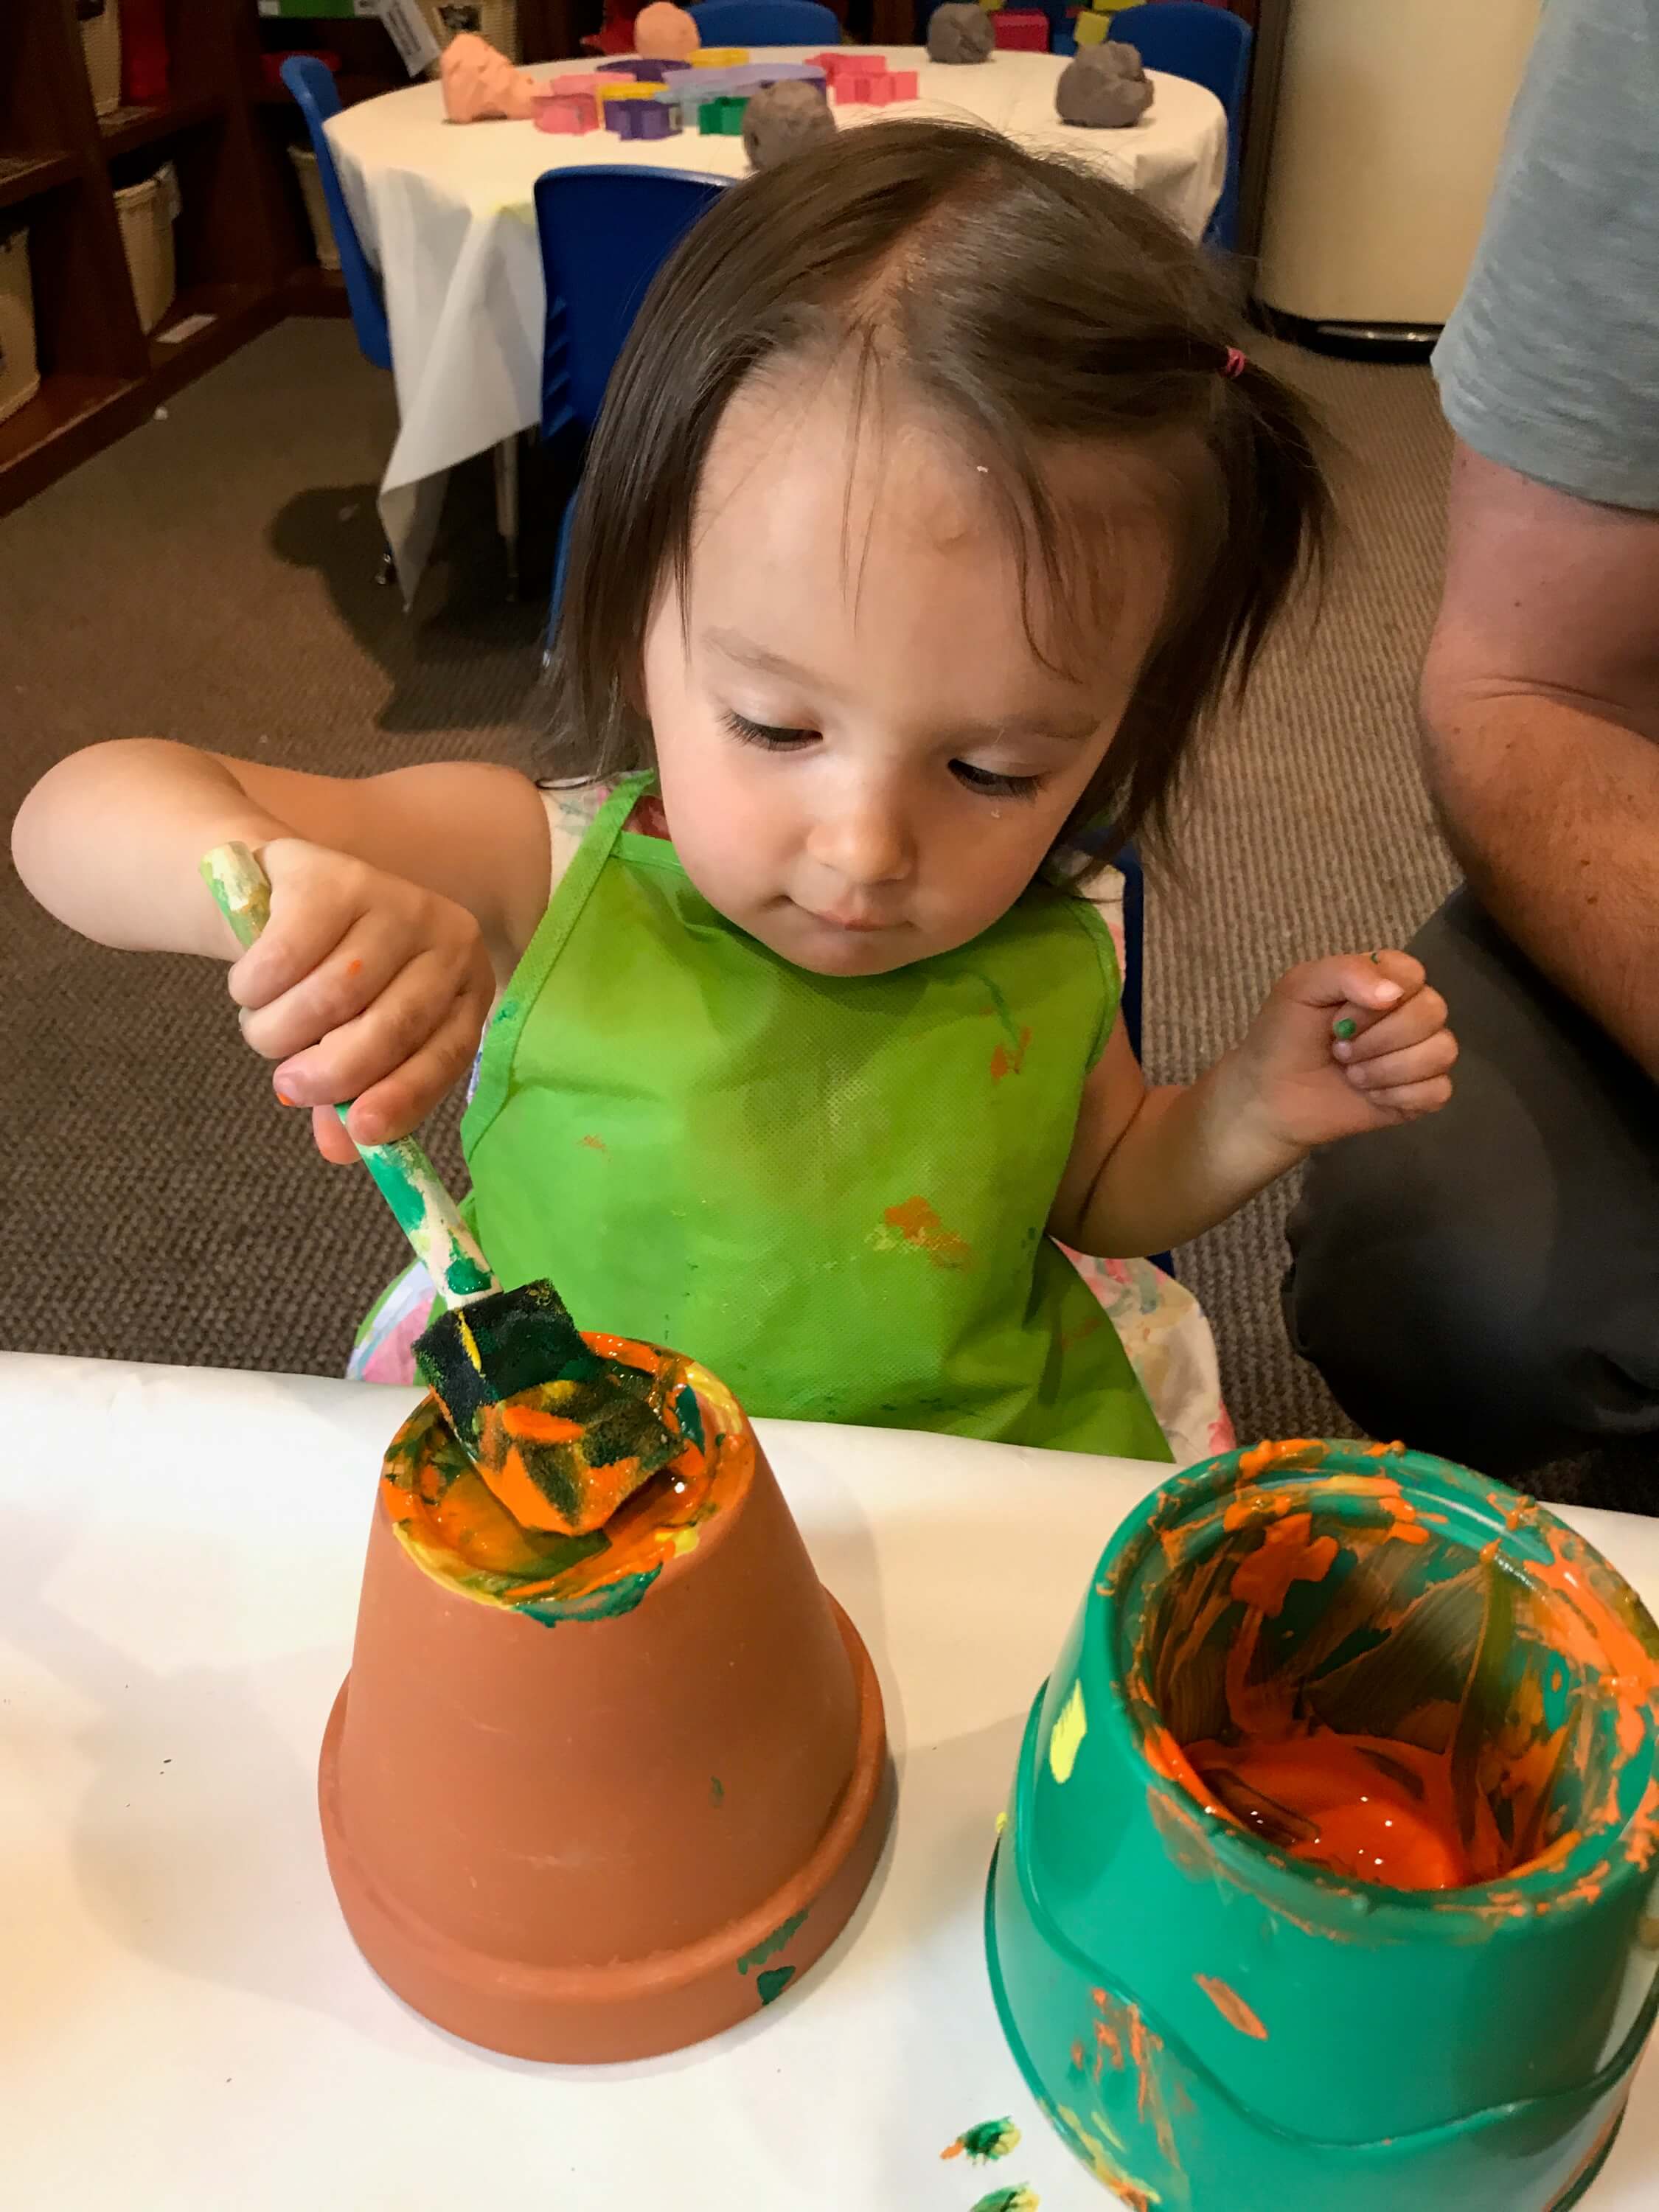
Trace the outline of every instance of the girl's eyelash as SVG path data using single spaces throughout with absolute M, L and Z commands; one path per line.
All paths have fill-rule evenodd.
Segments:
M 1045 780 L 1040 775 L 1015 775 L 1001 774 L 975 767 L 967 763 L 957 761 L 951 763 L 952 773 L 967 788 L 987 796 L 1004 796 L 1018 799 L 1033 798 Z
M 814 729 L 763 725 L 730 709 L 723 711 L 722 720 L 731 733 L 741 742 L 765 750 L 788 750 L 815 741 L 819 733 Z M 1034 796 L 1045 780 L 1038 775 L 1012 775 L 981 769 L 965 762 L 954 761 L 950 764 L 952 774 L 967 788 L 981 795 L 1022 799 Z
M 769 750 L 785 750 L 812 741 L 819 733 L 809 728 L 768 726 L 756 722 L 733 710 L 726 710 L 721 717 L 731 733 L 741 742 Z

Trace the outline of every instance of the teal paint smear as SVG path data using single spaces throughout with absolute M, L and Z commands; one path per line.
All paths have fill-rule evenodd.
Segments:
M 762 2007 L 769 2005 L 782 1994 L 795 1976 L 796 1969 L 793 1965 L 760 1972 L 757 1978 L 757 1985 Z
M 700 1407 L 695 1391 L 687 1384 L 676 1395 L 675 1411 L 683 1435 L 700 1449 L 704 1447 L 704 1432 Z
M 745 1974 L 753 1967 L 759 1967 L 787 1946 L 805 1923 L 810 1908 L 805 1908 L 793 1915 L 750 1950 L 739 1957 L 736 1965 L 740 1974 Z
M 723 1804 L 726 1795 L 723 1784 L 717 1776 L 711 1778 L 709 1795 L 711 1805 L 718 1810 Z
M 468 1255 L 461 1255 L 450 1264 L 446 1272 L 447 1287 L 457 1297 L 468 1297 L 485 1292 L 495 1287 L 493 1277 Z
M 988 976 L 975 973 L 972 979 L 975 985 L 984 989 L 992 1004 L 992 1009 L 1002 1027 L 1010 1047 L 1016 1051 L 1019 1048 L 1020 1030 L 1005 995 L 997 985 Z
M 639 1605 L 661 1571 L 659 1567 L 648 1571 L 625 1576 L 578 1599 L 568 1601 L 535 1601 L 515 1607 L 512 1609 L 547 1626 L 610 1620 L 629 1613 Z

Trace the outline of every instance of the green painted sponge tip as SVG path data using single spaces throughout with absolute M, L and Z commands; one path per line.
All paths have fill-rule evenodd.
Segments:
M 649 1400 L 650 1378 L 602 1358 L 588 1346 L 552 1285 L 538 1281 L 487 1296 L 439 1316 L 416 1344 L 416 1366 L 441 1403 L 451 1426 L 490 1490 L 525 1528 L 579 1534 L 602 1527 L 624 1499 L 684 1449 L 685 1441 L 667 1427 Z

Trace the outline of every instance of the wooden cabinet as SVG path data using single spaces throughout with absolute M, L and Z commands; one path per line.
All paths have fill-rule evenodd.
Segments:
M 253 111 L 258 73 L 250 18 L 231 0 L 166 0 L 171 76 L 166 99 L 96 114 L 74 0 L 5 0 L 0 9 L 0 235 L 27 229 L 41 383 L 38 396 L 0 425 L 0 513 L 14 506 L 88 453 L 142 421 L 172 391 L 216 362 L 282 313 L 283 256 L 273 179 L 258 138 Z M 179 287 L 172 308 L 148 336 L 141 328 L 124 253 L 114 193 L 171 161 L 180 185 L 180 210 L 174 234 Z

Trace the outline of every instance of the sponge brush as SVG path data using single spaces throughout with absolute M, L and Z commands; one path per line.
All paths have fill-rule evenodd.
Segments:
M 550 1282 L 538 1280 L 513 1290 L 491 1292 L 440 1315 L 416 1343 L 416 1364 L 489 1488 L 523 1528 L 580 1534 L 603 1527 L 623 1501 L 684 1448 L 648 1401 L 651 1377 L 592 1352 Z

